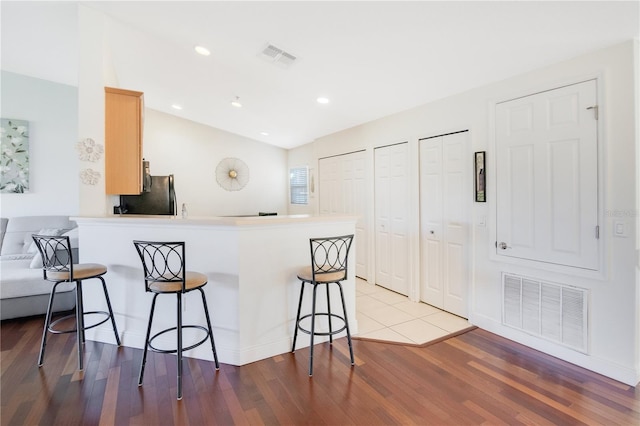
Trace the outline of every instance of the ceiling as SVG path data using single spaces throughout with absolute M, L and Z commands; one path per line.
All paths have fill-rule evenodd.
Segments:
M 145 106 L 287 149 L 302 145 L 322 136 L 553 63 L 639 36 L 639 2 L 549 1 L 458 2 L 412 1 L 408 2 L 284 1 L 233 1 L 21 2 L 1 1 L 0 8 L 2 23 L 2 69 L 66 84 L 78 85 L 78 2 L 106 15 L 106 46 L 120 87 L 145 92 Z M 264 59 L 260 53 L 269 43 L 297 57 L 288 68 Z M 212 54 L 205 57 L 194 52 L 194 45 L 206 46 Z M 243 107 L 237 109 L 230 104 L 237 96 Z M 323 105 L 315 101 L 321 95 L 331 101 Z M 172 109 L 172 104 L 182 105 L 182 110 Z

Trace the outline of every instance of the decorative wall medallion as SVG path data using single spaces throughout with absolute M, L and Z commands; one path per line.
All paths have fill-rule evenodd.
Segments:
M 0 133 L 1 137 L 0 148 L 0 192 L 5 193 L 22 193 L 29 192 L 29 146 L 28 121 L 2 118 L 0 121 Z
M 228 191 L 239 191 L 249 182 L 249 168 L 242 160 L 235 158 L 225 158 L 216 166 L 216 179 L 219 185 L 224 189 Z
M 90 169 L 82 169 L 80 173 L 80 178 L 82 183 L 86 185 L 96 185 L 99 181 L 101 177 L 101 173 L 97 171 Z
M 87 138 L 77 143 L 76 148 L 78 151 L 80 160 L 85 161 L 97 162 L 102 156 L 104 149 L 101 144 L 97 144 L 92 138 Z

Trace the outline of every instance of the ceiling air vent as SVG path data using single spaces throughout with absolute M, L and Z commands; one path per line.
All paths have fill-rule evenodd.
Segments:
M 273 63 L 282 67 L 287 68 L 291 66 L 297 59 L 295 55 L 285 51 L 284 50 L 273 45 L 268 43 L 264 49 L 259 53 L 259 57 L 269 62 Z

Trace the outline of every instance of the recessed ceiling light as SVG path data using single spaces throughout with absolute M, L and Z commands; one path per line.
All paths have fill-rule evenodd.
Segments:
M 242 106 L 243 105 L 239 102 L 239 98 L 240 97 L 236 96 L 235 101 L 234 99 L 231 103 L 231 105 L 237 108 L 241 108 Z
M 327 104 L 329 103 L 329 99 L 325 97 L 318 97 L 317 100 L 318 103 L 323 104 Z
M 205 56 L 209 56 L 210 55 L 210 51 L 206 48 L 202 46 L 195 46 L 195 51 L 201 55 Z
M 259 133 L 264 136 L 269 136 L 269 133 L 267 132 L 263 132 L 265 131 Z
M 181 110 L 184 108 L 181 105 L 177 104 L 173 104 L 172 107 L 173 108 L 177 110 Z

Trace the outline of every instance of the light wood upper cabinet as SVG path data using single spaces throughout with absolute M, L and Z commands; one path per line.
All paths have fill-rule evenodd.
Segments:
M 143 122 L 143 93 L 141 92 L 105 87 L 105 178 L 107 194 L 122 194 L 127 195 L 138 194 L 142 193 L 142 144 Z

